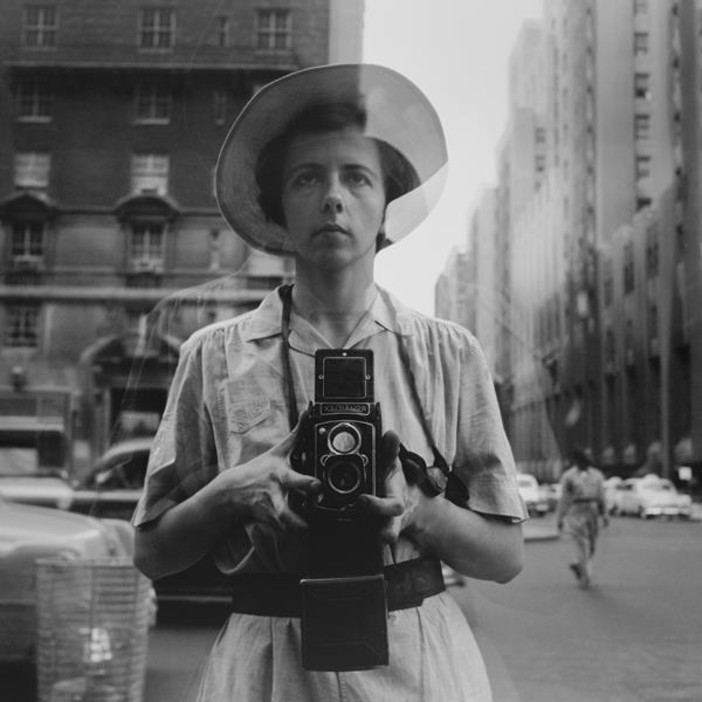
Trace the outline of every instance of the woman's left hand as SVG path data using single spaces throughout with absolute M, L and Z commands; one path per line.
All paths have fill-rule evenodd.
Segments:
M 396 433 L 388 430 L 381 439 L 378 454 L 378 469 L 385 474 L 384 487 L 384 494 L 380 496 L 365 494 L 359 497 L 359 501 L 368 512 L 379 518 L 380 522 L 380 534 L 383 541 L 391 544 L 395 543 L 404 527 L 409 516 L 423 495 L 416 486 L 407 483 L 398 455 L 399 451 L 400 441 Z

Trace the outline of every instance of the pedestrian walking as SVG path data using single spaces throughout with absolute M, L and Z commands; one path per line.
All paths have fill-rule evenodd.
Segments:
M 472 630 L 442 581 L 441 561 L 472 577 L 507 583 L 520 572 L 523 562 L 522 522 L 527 516 L 517 488 L 514 461 L 505 435 L 490 373 L 478 342 L 465 328 L 411 311 L 373 281 L 375 254 L 413 230 L 435 204 L 447 158 L 443 131 L 433 107 L 415 85 L 396 72 L 376 65 L 319 66 L 287 75 L 258 91 L 235 122 L 220 153 L 215 180 L 220 211 L 236 232 L 255 248 L 295 257 L 295 283 L 272 291 L 253 312 L 200 329 L 185 343 L 151 455 L 143 496 L 136 510 L 136 565 L 153 579 L 182 570 L 209 553 L 232 581 L 232 611 L 210 654 L 200 690 L 200 702 L 325 701 L 348 700 L 469 702 L 491 700 L 489 679 Z M 328 426 L 326 422 L 344 411 L 353 415 Z M 419 267 L 406 275 L 423 275 Z
M 557 510 L 557 524 L 559 532 L 565 529 L 572 538 L 575 549 L 576 560 L 569 565 L 579 584 L 587 589 L 593 582 L 593 563 L 599 532 L 599 519 L 602 517 L 604 527 L 608 526 L 609 520 L 606 508 L 604 485 L 604 477 L 601 471 L 593 466 L 591 457 L 587 451 L 579 448 L 571 453 L 571 466 L 561 477 L 561 496 Z

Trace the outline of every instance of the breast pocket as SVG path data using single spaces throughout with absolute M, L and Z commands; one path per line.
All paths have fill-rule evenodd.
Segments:
M 231 433 L 242 434 L 247 432 L 268 418 L 271 413 L 271 393 L 265 378 L 250 377 L 225 381 L 219 390 L 219 396 L 220 410 Z

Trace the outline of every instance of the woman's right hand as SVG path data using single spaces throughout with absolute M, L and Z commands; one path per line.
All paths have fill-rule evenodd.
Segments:
M 227 469 L 218 475 L 213 482 L 218 482 L 217 490 L 224 499 L 224 506 L 227 514 L 237 521 L 253 521 L 284 529 L 305 529 L 307 525 L 303 518 L 291 508 L 288 501 L 288 494 L 292 491 L 301 491 L 310 495 L 321 490 L 321 483 L 317 478 L 294 471 L 290 466 L 289 455 L 295 444 L 299 424 L 282 442 L 246 463 Z

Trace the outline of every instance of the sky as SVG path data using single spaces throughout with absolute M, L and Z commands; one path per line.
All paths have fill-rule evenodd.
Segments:
M 436 208 L 420 226 L 402 241 L 380 254 L 376 262 L 376 280 L 414 309 L 430 315 L 434 313 L 434 286 L 453 249 L 466 247 L 469 217 L 482 189 L 496 185 L 497 148 L 506 127 L 507 111 L 508 60 L 524 21 L 541 18 L 543 0 L 365 0 L 364 61 L 385 65 L 402 73 L 416 83 L 433 103 L 443 123 L 449 150 L 449 168 L 446 189 Z

